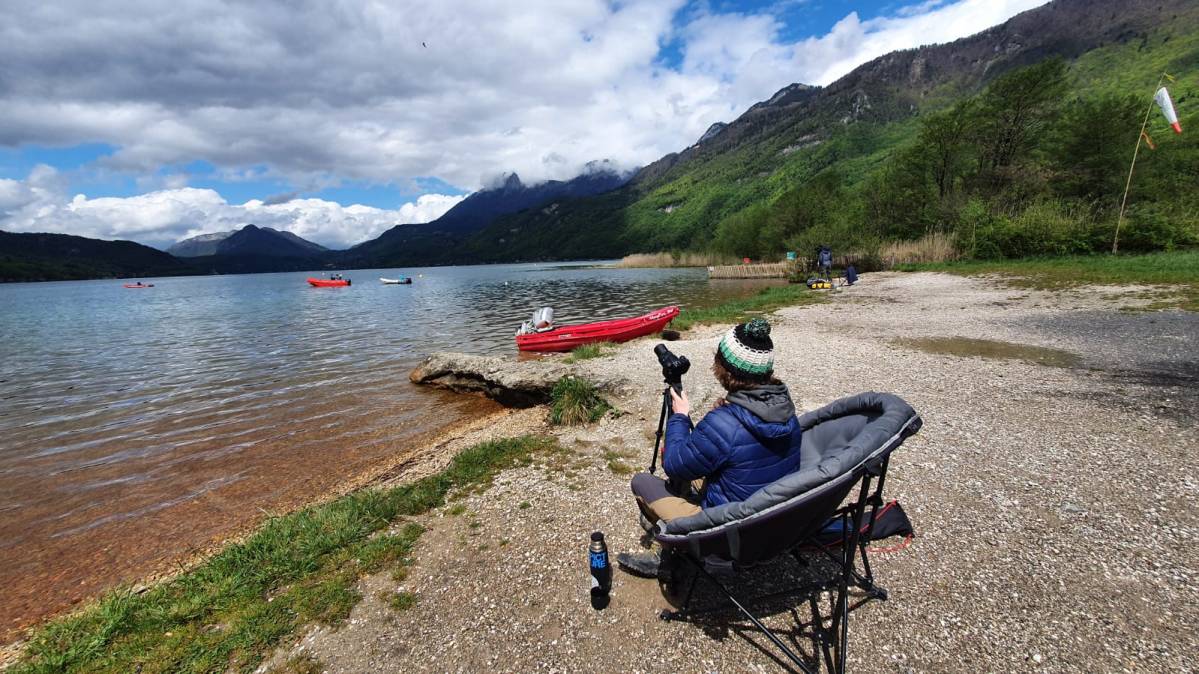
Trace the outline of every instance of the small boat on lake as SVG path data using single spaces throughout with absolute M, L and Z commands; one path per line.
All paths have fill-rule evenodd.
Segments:
M 534 315 L 534 322 L 524 324 L 515 337 L 518 349 L 524 351 L 555 352 L 568 351 L 585 344 L 600 342 L 622 342 L 660 332 L 679 314 L 678 306 L 669 306 L 638 317 L 610 320 L 572 326 L 552 326 L 552 311 L 548 312 L 549 320 L 538 320 L 538 316 L 545 316 L 546 309 L 541 310 Z
M 152 284 L 143 284 L 139 282 L 132 284 L 124 284 L 122 287 L 132 289 L 152 288 L 155 286 Z
M 351 280 L 342 278 L 324 279 L 319 279 L 310 277 L 307 278 L 307 282 L 314 287 L 343 287 L 351 285 Z
M 413 280 L 409 277 L 401 277 L 397 279 L 392 279 L 381 277 L 378 279 L 384 284 L 411 284 Z

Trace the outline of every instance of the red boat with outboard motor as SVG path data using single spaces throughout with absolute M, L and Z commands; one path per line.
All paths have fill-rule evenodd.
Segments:
M 553 352 L 569 351 L 581 345 L 600 342 L 622 342 L 660 332 L 679 314 L 678 306 L 669 306 L 638 317 L 620 319 L 570 326 L 553 326 L 553 309 L 543 308 L 534 313 L 533 320 L 522 325 L 515 338 L 519 350 L 526 351 Z
M 319 279 L 311 277 L 307 278 L 307 282 L 314 287 L 343 287 L 351 285 L 351 280 L 343 278 Z

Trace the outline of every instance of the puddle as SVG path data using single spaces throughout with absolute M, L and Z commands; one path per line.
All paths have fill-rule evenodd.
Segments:
M 999 341 L 958 337 L 941 337 L 939 338 L 910 338 L 891 340 L 898 345 L 930 353 L 946 355 L 1022 361 L 1054 367 L 1074 367 L 1082 361 L 1078 355 L 1063 350 Z

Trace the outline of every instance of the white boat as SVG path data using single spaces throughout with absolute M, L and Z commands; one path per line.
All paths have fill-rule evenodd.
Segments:
M 392 279 L 381 277 L 378 279 L 384 284 L 411 284 L 412 282 L 411 278 L 407 277 L 402 277 L 398 279 Z

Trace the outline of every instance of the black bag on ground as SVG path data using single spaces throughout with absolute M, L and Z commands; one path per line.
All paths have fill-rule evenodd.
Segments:
M 875 518 L 873 529 L 869 531 L 871 542 L 897 536 L 908 538 L 914 536 L 913 525 L 897 500 L 892 500 L 879 508 Z M 840 546 L 845 538 L 845 525 L 848 518 L 838 517 L 829 521 L 821 531 L 813 537 L 813 542 L 824 547 Z M 859 531 L 863 537 L 868 533 L 870 510 L 866 510 L 859 520 Z

